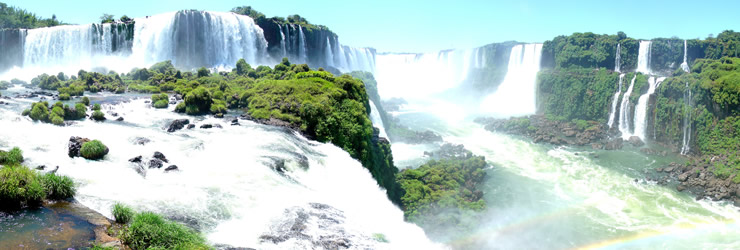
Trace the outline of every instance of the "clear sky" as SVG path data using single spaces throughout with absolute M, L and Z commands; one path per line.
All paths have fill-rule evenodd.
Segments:
M 453 48 L 469 48 L 496 42 L 514 40 L 526 42 L 543 42 L 556 36 L 578 32 L 588 32 L 613 34 L 623 30 L 628 36 L 643 39 L 659 37 L 704 38 L 711 34 L 717 34 L 726 29 L 740 30 L 740 0 L 719 1 L 715 0 L 629 0 L 613 1 L 591 0 L 587 1 L 549 0 L 500 1 L 496 0 L 457 0 L 453 1 L 425 0 L 214 0 L 116 0 L 112 1 L 90 0 L 68 1 L 33 0 L 0 0 L 12 6 L 21 7 L 47 18 L 56 13 L 57 18 L 68 23 L 86 23 L 97 22 L 102 13 L 140 17 L 165 12 L 186 9 L 218 11 L 227 11 L 236 6 L 249 5 L 269 17 L 299 14 L 313 23 L 326 25 L 340 36 L 340 43 L 357 47 L 373 47 L 382 52 L 427 52 Z

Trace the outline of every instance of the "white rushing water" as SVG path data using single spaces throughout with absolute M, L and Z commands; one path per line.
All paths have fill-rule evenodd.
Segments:
M 540 68 L 541 52 L 542 44 L 521 44 L 513 47 L 510 54 L 507 73 L 503 81 L 496 92 L 486 97 L 481 103 L 480 108 L 482 112 L 499 117 L 515 116 L 533 114 L 536 110 L 535 96 L 536 88 L 536 78 Z
M 608 123 L 607 123 L 609 128 L 613 128 L 615 118 L 620 95 L 622 91 L 623 79 L 625 75 L 626 74 L 620 74 L 619 77 L 618 85 L 618 89 L 614 94 L 611 106 L 611 110 L 609 116 Z
M 267 43 L 261 30 L 250 17 L 232 13 L 203 11 L 180 11 L 155 15 L 136 19 L 132 35 L 124 28 L 112 28 L 112 24 L 69 25 L 27 30 L 23 50 L 23 66 L 6 71 L 0 78 L 5 79 L 19 78 L 27 81 L 42 73 L 54 74 L 61 72 L 74 76 L 80 69 L 91 70 L 101 67 L 121 73 L 126 73 L 135 68 L 148 67 L 157 62 L 170 60 L 178 67 L 188 69 L 204 66 L 210 68 L 229 69 L 241 58 L 254 65 L 265 63 Z
M 370 116 L 372 122 L 374 126 L 375 127 L 379 129 L 379 136 L 384 138 L 389 139 L 389 138 L 385 130 L 385 127 L 382 119 L 376 105 L 375 104 L 372 100 L 368 100 L 371 107 L 371 111 Z
M 689 71 L 690 73 L 690 69 L 687 62 L 687 40 L 684 40 L 683 61 L 681 65 L 680 64 L 681 69 L 688 73 Z
M 58 173 L 72 177 L 79 186 L 76 198 L 80 203 L 110 217 L 112 205 L 118 201 L 132 206 L 139 211 L 152 211 L 188 224 L 203 231 L 211 243 L 262 249 L 297 249 L 316 248 L 316 243 L 346 240 L 352 249 L 432 249 L 440 247 L 427 240 L 421 228 L 403 221 L 403 212 L 391 203 L 368 171 L 344 151 L 332 145 L 310 141 L 289 131 L 244 121 L 238 126 L 230 126 L 226 120 L 209 117 L 196 118 L 173 113 L 174 104 L 167 110 L 153 109 L 141 99 L 115 105 L 103 104 L 103 110 L 117 113 L 125 118 L 124 122 L 109 120 L 105 122 L 83 121 L 64 127 L 36 122 L 20 115 L 20 110 L 30 105 L 31 100 L 14 99 L 0 110 L 0 128 L 15 128 L 12 133 L 0 133 L 0 148 L 17 146 L 22 149 L 28 166 L 59 166 Z M 67 157 L 67 143 L 71 135 L 100 140 L 110 148 L 110 152 L 101 162 Z M 179 166 L 179 171 L 166 173 L 161 169 L 145 169 L 145 175 L 137 173 L 138 166 L 127 160 L 141 154 L 147 163 L 155 151 L 163 152 L 171 164 Z M 183 130 L 168 134 L 163 128 L 169 120 L 187 118 L 197 124 L 220 124 L 223 128 Z M 271 241 L 262 242 L 259 237 L 287 235 L 287 240 L 276 244 Z M 152 141 L 142 146 L 132 143 L 138 136 Z M 96 103 L 105 96 L 91 96 L 92 102 Z M 389 243 L 375 240 L 381 233 Z M 297 233 L 307 235 L 300 238 Z
M 615 67 L 614 71 L 617 72 L 622 72 L 620 71 L 621 67 L 621 44 L 618 44 L 617 46 L 615 60 Z
M 648 112 L 647 114 L 648 109 L 649 99 L 661 82 L 665 80 L 665 76 L 657 79 L 654 77 L 650 77 L 648 80 L 648 91 L 642 95 L 640 97 L 635 107 L 634 122 L 634 131 L 633 135 L 637 136 L 644 141 L 647 137 L 646 133 L 648 118 L 647 120 Z
M 680 152 L 683 156 L 689 154 L 691 150 L 690 146 L 692 129 L 691 114 L 693 112 L 692 107 L 692 92 L 687 81 L 686 85 L 686 89 L 684 92 L 684 107 L 683 128 L 682 147 Z
M 632 131 L 630 129 L 630 100 L 629 100 L 632 93 L 635 81 L 636 81 L 637 75 L 635 74 L 628 88 L 622 96 L 621 100 L 619 118 L 619 130 L 623 139 L 626 140 L 632 135 Z
M 636 71 L 645 74 L 650 74 L 650 68 L 651 50 L 650 52 L 651 45 L 651 41 L 640 41 L 639 46 L 638 62 L 637 69 Z

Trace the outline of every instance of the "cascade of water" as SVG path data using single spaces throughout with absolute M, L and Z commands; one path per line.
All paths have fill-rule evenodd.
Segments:
M 384 124 L 381 117 L 376 105 L 375 104 L 372 100 L 368 100 L 371 107 L 371 111 L 370 116 L 372 122 L 374 126 L 375 127 L 379 129 L 379 136 L 384 138 L 389 139 L 387 134 L 385 130 Z
M 621 67 L 621 44 L 618 44 L 616 52 L 615 61 L 615 72 L 622 72 L 620 71 Z
M 625 75 L 626 74 L 620 74 L 619 77 L 618 85 L 618 89 L 616 93 L 614 94 L 612 102 L 611 109 L 608 122 L 608 127 L 611 128 L 613 127 L 616 114 L 616 109 L 618 105 L 618 103 L 619 97 L 622 91 L 623 79 Z
M 306 44 L 306 39 L 304 35 L 302 26 L 298 25 L 299 35 L 299 62 L 304 63 L 306 63 L 308 60 Z
M 683 63 L 680 65 L 681 69 L 688 73 L 689 71 L 690 73 L 690 69 L 687 62 L 687 40 L 684 40 L 684 50 Z
M 281 37 L 280 45 L 281 47 L 281 56 L 284 57 L 282 58 L 287 57 L 286 42 L 286 36 L 281 25 L 277 24 L 279 28 Z
M 619 118 L 619 130 L 621 133 L 623 139 L 627 140 L 632 134 L 629 123 L 630 107 L 630 103 L 629 99 L 632 93 L 634 85 L 637 75 L 635 74 L 628 88 L 622 96 L 621 100 Z
M 637 72 L 640 72 L 646 74 L 650 74 L 650 70 L 651 48 L 651 41 L 640 41 L 639 46 L 638 63 L 637 68 Z
M 644 141 L 646 137 L 647 131 L 646 132 L 647 124 L 647 116 L 648 104 L 650 96 L 654 93 L 657 88 L 665 79 L 665 77 L 661 77 L 656 80 L 655 77 L 650 77 L 648 80 L 649 87 L 647 92 L 645 94 L 641 95 L 635 108 L 634 121 L 634 135 L 639 137 Z
M 536 96 L 536 76 L 540 68 L 540 64 L 542 44 L 521 44 L 513 47 L 510 55 L 507 74 L 496 92 L 486 97 L 481 103 L 481 111 L 503 117 L 531 114 L 536 111 L 535 94 Z
M 686 84 L 686 90 L 684 93 L 684 109 L 683 130 L 683 134 L 682 147 L 680 152 L 682 155 L 686 155 L 690 153 L 690 144 L 692 129 L 691 121 L 692 105 L 692 94 L 688 82 Z
M 325 50 L 325 54 L 326 58 L 325 59 L 328 66 L 332 66 L 333 68 L 336 64 L 334 62 L 334 55 L 329 37 L 327 37 L 326 47 Z

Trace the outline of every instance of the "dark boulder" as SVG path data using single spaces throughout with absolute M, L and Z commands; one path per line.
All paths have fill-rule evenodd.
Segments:
M 192 129 L 196 127 L 195 124 L 189 124 L 188 126 L 187 124 L 187 129 Z
M 209 124 L 204 124 L 199 127 L 202 129 L 209 129 L 213 127 L 213 125 Z
M 164 162 L 158 159 L 151 159 L 149 162 L 148 168 L 162 168 L 164 164 L 162 163 Z
M 123 117 L 119 117 L 115 120 L 118 121 L 124 121 L 124 118 Z
M 644 142 L 637 136 L 632 136 L 630 137 L 629 137 L 628 141 L 631 145 L 635 147 L 639 147 L 644 145 Z
M 213 127 L 216 128 L 224 128 L 219 124 L 214 124 Z
M 169 162 L 164 155 L 160 152 L 156 151 L 155 153 L 154 151 L 153 158 L 158 159 L 166 163 L 168 163 Z
M 605 150 L 617 150 L 622 148 L 623 146 L 623 139 L 619 138 L 615 138 L 615 139 L 608 141 L 604 147 Z
M 130 159 L 127 161 L 134 163 L 141 163 L 142 161 L 142 156 L 137 156 L 135 157 Z
M 80 156 L 80 150 L 83 144 L 90 141 L 90 139 L 73 136 L 71 136 L 68 145 L 68 156 L 71 157 L 76 157 Z
M 231 121 L 231 125 L 233 126 L 240 125 L 239 121 L 238 119 L 234 119 Z
M 171 122 L 168 127 L 167 132 L 173 132 L 184 128 L 186 124 L 187 125 L 191 122 L 187 119 L 178 119 Z
M 168 166 L 165 170 L 165 172 L 175 171 L 179 171 L 178 167 L 175 165 L 172 165 Z

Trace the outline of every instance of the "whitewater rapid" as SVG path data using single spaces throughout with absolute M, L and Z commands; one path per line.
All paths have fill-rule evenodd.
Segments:
M 231 126 L 229 121 L 207 117 L 191 117 L 172 112 L 174 105 L 162 110 L 153 109 L 142 99 L 119 103 L 115 100 L 130 98 L 104 94 L 90 96 L 93 103 L 104 102 L 103 109 L 109 118 L 107 122 L 79 121 L 70 126 L 62 127 L 32 121 L 27 117 L 20 117 L 20 111 L 30 105 L 32 100 L 17 99 L 9 100 L 12 105 L 0 108 L 0 128 L 12 129 L 12 133 L 0 133 L 0 148 L 19 146 L 24 152 L 27 166 L 47 165 L 48 169 L 59 166 L 58 173 L 72 177 L 78 185 L 77 201 L 111 218 L 111 206 L 116 202 L 127 204 L 139 211 L 153 211 L 187 224 L 204 232 L 210 243 L 242 247 L 256 247 L 262 249 L 311 248 L 315 242 L 327 239 L 346 239 L 353 249 L 376 248 L 405 249 L 422 247 L 426 249 L 441 248 L 428 240 L 421 229 L 403 221 L 403 212 L 391 203 L 367 170 L 344 151 L 332 145 L 310 141 L 290 131 L 244 121 L 238 126 Z M 100 140 L 110 148 L 110 152 L 101 162 L 67 157 L 67 143 L 70 136 L 79 136 Z M 180 171 L 165 173 L 163 169 L 146 169 L 145 176 L 136 172 L 136 165 L 127 160 L 141 154 L 146 163 L 155 151 L 162 152 L 171 163 L 178 166 Z M 305 223 L 309 239 L 295 238 L 277 244 L 260 242 L 259 236 L 280 234 L 288 224 Z M 224 128 L 182 130 L 168 134 L 164 129 L 169 120 L 186 118 L 197 124 L 218 124 Z M 137 137 L 149 139 L 150 143 L 139 145 L 134 143 Z M 126 119 L 122 122 L 113 121 L 112 111 Z M 310 214 L 306 222 L 291 215 Z M 378 235 L 384 236 L 388 243 L 377 240 Z M 278 172 L 279 166 L 279 162 L 284 162 L 284 170 Z M 24 91 L 17 87 L 11 91 Z

